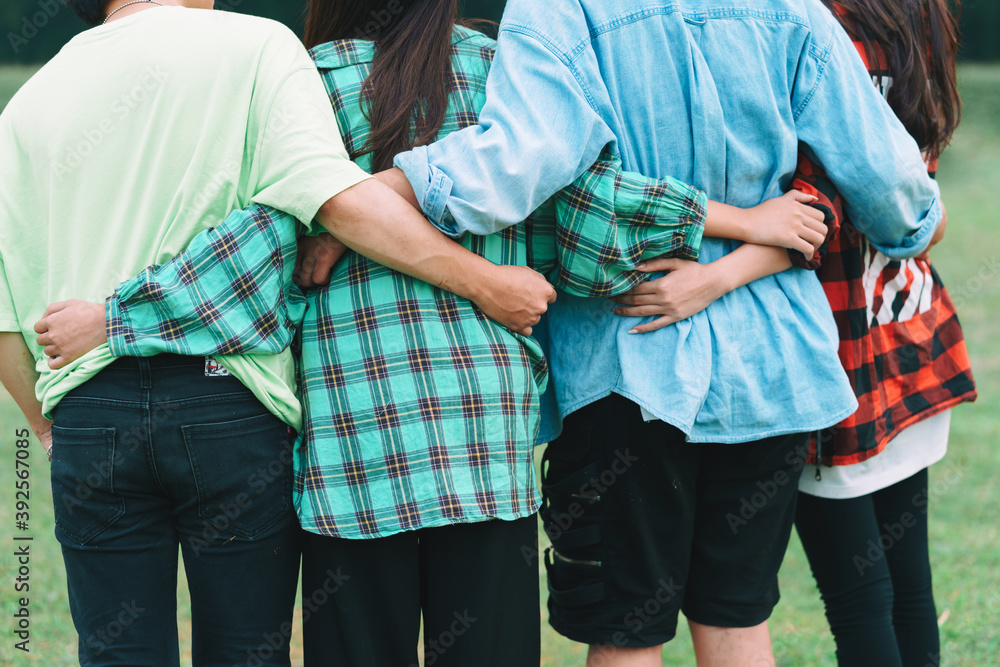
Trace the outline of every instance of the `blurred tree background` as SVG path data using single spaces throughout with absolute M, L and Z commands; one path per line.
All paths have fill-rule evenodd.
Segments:
M 0 63 L 42 63 L 48 60 L 74 35 L 86 27 L 65 4 L 63 0 L 0 0 Z M 301 35 L 303 26 L 305 0 L 217 0 L 216 8 L 272 18 L 288 25 Z M 484 18 L 498 22 L 506 0 L 460 0 L 463 16 L 469 18 Z
M 70 38 L 84 27 L 62 0 L 1 0 L 0 5 L 0 63 L 42 63 L 52 57 Z M 1000 61 L 1000 2 L 996 0 L 966 0 L 963 7 L 963 56 L 966 60 L 987 61 Z M 305 0 L 217 0 L 217 8 L 268 17 L 285 23 L 301 34 Z M 463 16 L 470 18 L 484 18 L 499 22 L 506 0 L 460 0 Z

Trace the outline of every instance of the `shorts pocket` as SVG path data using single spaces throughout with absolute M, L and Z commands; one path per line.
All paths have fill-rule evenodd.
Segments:
M 199 516 L 219 532 L 247 539 L 252 539 L 280 521 L 292 510 L 291 496 L 293 483 L 292 449 L 295 433 L 271 413 L 233 421 L 182 426 L 181 430 L 192 468 L 198 498 Z
M 51 473 L 55 520 L 58 533 L 80 545 L 85 545 L 118 521 L 125 512 L 125 500 L 114 492 L 114 468 L 116 437 L 116 428 L 72 428 L 52 426 L 53 456 Z
M 545 561 L 549 594 L 550 609 L 566 610 L 574 608 L 587 607 L 604 601 L 607 597 L 606 589 L 600 564 L 578 561 L 564 557 L 555 548 L 548 548 L 545 553 Z

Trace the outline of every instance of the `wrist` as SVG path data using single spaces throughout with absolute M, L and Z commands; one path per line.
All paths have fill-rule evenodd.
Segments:
M 40 416 L 37 420 L 32 420 L 30 426 L 36 437 L 40 440 L 44 440 L 51 432 L 53 422 Z
M 717 299 L 734 290 L 739 286 L 738 279 L 732 272 L 727 270 L 727 264 L 719 259 L 706 265 L 708 277 L 708 283 L 712 292 Z
M 707 208 L 707 213 L 705 229 L 705 235 L 717 238 L 726 238 L 746 242 L 751 242 L 753 227 L 750 218 L 750 209 L 744 209 L 718 202 L 709 201 Z
M 497 273 L 498 267 L 490 262 L 478 256 L 474 256 L 468 260 L 457 262 L 453 278 L 448 285 L 442 285 L 443 288 L 461 297 L 478 304 L 488 295 L 499 279 Z
M 745 243 L 757 243 L 758 239 L 756 232 L 760 228 L 753 222 L 753 208 L 744 209 L 742 208 L 737 208 L 734 214 L 735 219 L 734 223 L 736 239 Z

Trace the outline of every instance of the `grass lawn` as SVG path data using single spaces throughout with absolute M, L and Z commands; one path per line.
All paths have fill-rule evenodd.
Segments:
M 935 263 L 957 302 L 974 360 L 981 396 L 979 403 L 957 409 L 953 423 L 950 455 L 931 471 L 931 545 L 945 664 L 955 667 L 1000 665 L 1000 539 L 997 529 L 994 483 L 1000 467 L 1000 422 L 995 394 L 1000 387 L 1000 341 L 994 330 L 1000 305 L 1000 234 L 989 231 L 994 211 L 990 188 L 1000 185 L 1000 66 L 964 66 L 961 71 L 966 117 L 941 165 L 941 182 L 951 221 L 946 242 L 935 251 Z M 15 429 L 25 428 L 24 418 L 0 388 L 0 455 L 5 502 L 0 503 L 0 564 L 3 590 L 0 594 L 0 665 L 38 664 L 53 667 L 75 664 L 76 638 L 69 615 L 59 547 L 54 537 L 47 463 L 39 448 L 32 449 L 31 529 L 22 535 L 33 535 L 31 585 L 32 652 L 28 656 L 13 649 L 12 615 L 16 612 L 13 514 Z M 833 644 L 802 548 L 794 536 L 781 575 L 783 598 L 771 621 L 778 666 L 834 666 Z M 583 664 L 584 647 L 559 637 L 543 624 L 543 666 L 564 667 Z M 664 665 L 693 665 L 690 640 L 684 630 L 664 651 Z M 0 69 L 0 109 L 32 70 L 21 68 Z M 182 625 L 185 640 L 189 633 L 186 610 Z M 179 594 L 185 609 L 183 581 Z M 546 617 L 543 599 L 540 617 Z

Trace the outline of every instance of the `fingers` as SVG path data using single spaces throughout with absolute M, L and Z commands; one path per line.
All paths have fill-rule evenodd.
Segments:
M 799 238 L 792 245 L 791 249 L 801 253 L 808 260 L 813 258 L 817 248 L 807 241 L 803 239 Z
M 647 306 L 656 305 L 658 301 L 657 296 L 652 293 L 641 294 L 629 293 L 613 297 L 611 301 L 627 306 Z
M 798 190 L 791 190 L 785 195 L 797 202 L 805 204 L 810 204 L 818 201 L 818 197 Z
M 550 292 L 547 302 L 549 304 L 555 303 L 557 301 L 558 295 L 557 291 L 553 288 Z
M 804 211 L 806 219 L 806 224 L 812 223 L 817 224 L 823 224 L 825 228 L 825 216 L 824 212 L 813 206 L 805 206 Z
M 813 250 L 818 250 L 826 240 L 825 234 L 808 228 L 802 230 L 800 233 L 800 238 L 810 244 Z
M 56 370 L 61 369 L 69 364 L 70 360 L 66 358 L 57 356 L 58 357 L 50 357 L 48 360 L 48 364 L 51 370 Z
M 304 288 L 314 288 L 316 284 L 313 279 L 316 262 L 313 257 L 306 255 L 301 260 L 298 266 L 298 284 Z
M 633 329 L 628 333 L 632 334 L 643 334 L 658 330 L 674 324 L 680 320 L 671 316 L 664 316 L 652 322 L 638 326 Z
M 618 308 L 614 309 L 614 314 L 623 317 L 647 317 L 663 315 L 663 306 L 643 305 L 639 306 Z
M 312 282 L 316 285 L 325 285 L 329 283 L 332 271 L 333 264 L 324 262 L 322 263 L 315 263 L 316 265 L 312 274 Z
M 304 257 L 304 250 L 300 244 L 296 257 L 296 262 L 293 271 L 293 281 L 302 287 L 302 264 Z
M 825 223 L 825 217 L 818 210 L 810 208 L 810 210 L 820 214 L 819 218 L 809 217 L 804 221 L 806 227 L 820 234 L 825 238 L 829 231 L 828 227 Z
M 59 356 L 60 352 L 59 347 L 55 345 L 46 345 L 43 350 L 43 354 L 47 357 L 54 357 Z
M 42 317 L 44 319 L 55 313 L 62 311 L 69 307 L 73 302 L 73 300 L 66 300 L 68 301 L 57 302 L 49 305 Z
M 658 258 L 643 262 L 636 267 L 638 271 L 648 273 L 666 271 L 672 271 L 677 269 L 682 266 L 685 260 L 681 260 L 673 258 Z
M 634 287 L 630 290 L 618 296 L 624 296 L 629 295 L 633 296 L 653 294 L 657 293 L 659 284 L 662 279 L 657 279 L 644 282 Z M 611 297 L 612 301 L 619 297 Z
M 43 318 L 36 322 L 33 328 L 36 334 L 45 334 L 49 329 L 49 325 L 47 317 L 43 317 Z

